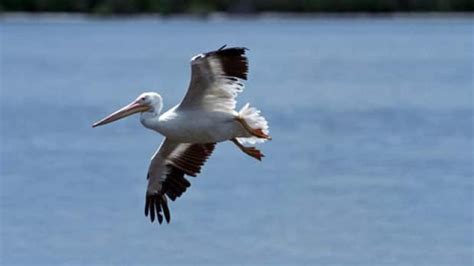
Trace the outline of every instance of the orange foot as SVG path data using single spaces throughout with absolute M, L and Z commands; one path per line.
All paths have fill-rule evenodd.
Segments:
M 248 155 L 260 161 L 262 160 L 262 157 L 264 157 L 263 153 L 261 151 L 254 147 L 243 147 L 241 150 Z
M 259 150 L 255 147 L 248 147 L 244 146 L 236 139 L 231 139 L 232 142 L 242 151 L 246 154 L 260 161 L 261 161 L 264 156 L 260 150 Z

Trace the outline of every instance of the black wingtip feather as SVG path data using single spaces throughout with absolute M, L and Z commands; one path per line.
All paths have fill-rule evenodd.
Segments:
M 163 202 L 161 202 L 165 218 L 168 224 L 169 222 L 170 224 L 170 213 L 167 203 L 166 199 L 163 195 L 163 199 L 165 199 L 161 201 Z
M 210 56 L 214 56 L 218 57 L 222 65 L 224 72 L 226 76 L 239 78 L 245 80 L 247 79 L 248 69 L 248 61 L 245 55 L 245 51 L 249 49 L 242 47 L 236 47 L 224 48 L 227 46 L 223 46 L 217 50 L 205 54 L 205 57 Z
M 152 223 L 155 221 L 155 217 L 156 217 L 159 224 L 162 224 L 163 220 L 163 213 L 168 224 L 170 221 L 170 212 L 167 204 L 167 200 L 165 195 L 160 195 L 156 193 L 156 194 L 146 196 L 145 211 L 145 216 L 151 215 L 150 216 L 150 220 Z
M 150 201 L 148 197 L 147 196 L 145 203 L 145 208 L 144 213 L 145 211 L 145 215 L 147 218 L 149 211 L 149 207 Z
M 159 223 L 162 224 L 163 218 L 161 214 L 161 207 L 159 197 L 155 197 L 155 208 L 157 215 Z
M 151 204 L 150 211 L 150 219 L 152 223 L 154 222 L 155 218 L 155 211 L 154 204 L 155 204 L 153 200 L 149 203 Z

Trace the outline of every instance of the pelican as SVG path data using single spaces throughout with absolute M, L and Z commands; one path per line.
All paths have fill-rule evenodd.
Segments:
M 149 215 L 152 223 L 157 219 L 160 225 L 163 221 L 163 216 L 170 223 L 170 213 L 167 202 L 169 197 L 173 202 L 184 193 L 191 184 L 184 176 L 196 176 L 219 142 L 230 141 L 244 153 L 260 161 L 264 155 L 255 146 L 245 146 L 264 142 L 271 139 L 266 119 L 261 115 L 259 110 L 246 104 L 239 111 L 235 111 L 237 94 L 242 91 L 244 87 L 243 80 L 247 80 L 248 66 L 248 60 L 245 54 L 247 49 L 242 47 L 227 48 L 225 45 L 217 50 L 196 55 L 191 60 L 191 78 L 187 93 L 179 104 L 162 113 L 163 101 L 159 93 L 151 92 L 143 93 L 129 104 L 92 125 L 95 127 L 104 125 L 140 112 L 140 121 L 144 127 L 156 131 L 165 137 L 159 148 L 152 157 L 148 170 L 147 178 L 148 182 L 145 200 L 145 216 Z

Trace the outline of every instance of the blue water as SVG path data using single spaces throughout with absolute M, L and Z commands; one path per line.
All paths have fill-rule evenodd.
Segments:
M 67 18 L 4 18 L 1 23 L 1 167 L 0 192 L 1 265 L 169 265 L 173 264 L 394 265 L 473 265 L 473 18 L 412 18 L 228 19 L 196 20 L 183 18 L 169 19 L 88 19 Z M 179 199 L 171 204 L 172 222 L 168 225 L 151 224 L 143 215 L 146 175 L 149 159 L 161 141 L 161 136 L 143 128 L 135 117 L 94 129 L 90 128 L 93 122 L 130 101 L 143 91 L 156 91 L 163 94 L 166 109 L 177 103 L 185 93 L 190 75 L 189 60 L 195 54 L 217 48 L 224 44 L 249 47 L 250 73 L 245 92 L 239 98 L 239 107 L 248 101 L 260 108 L 269 121 L 274 140 L 261 146 L 266 156 L 262 163 L 245 156 L 230 143 L 220 144 L 199 177 L 190 179 L 193 186 Z

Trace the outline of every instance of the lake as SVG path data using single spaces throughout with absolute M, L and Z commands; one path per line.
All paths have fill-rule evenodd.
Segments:
M 473 260 L 473 21 L 473 17 L 399 17 L 359 18 L 341 17 L 297 18 L 283 17 L 190 19 L 185 17 L 102 19 L 82 17 L 28 17 L 6 16 L 1 19 L 1 167 L 0 192 L 1 265 L 169 265 L 174 264 L 263 265 L 471 265 Z M 151 156 L 162 140 L 161 136 L 142 127 L 137 116 L 99 128 L 90 128 L 93 122 L 131 101 L 143 91 L 158 91 L 164 98 L 165 110 L 179 102 L 186 91 L 190 75 L 189 59 L 196 54 L 216 49 L 223 45 L 249 47 L 250 73 L 245 90 L 238 99 L 238 109 L 247 102 L 259 108 L 268 119 L 273 140 L 260 146 L 266 156 L 261 163 L 243 154 L 229 142 L 220 144 L 197 178 L 188 177 L 193 184 L 182 197 L 170 204 L 172 222 L 164 225 L 151 224 L 143 215 L 147 167 Z

